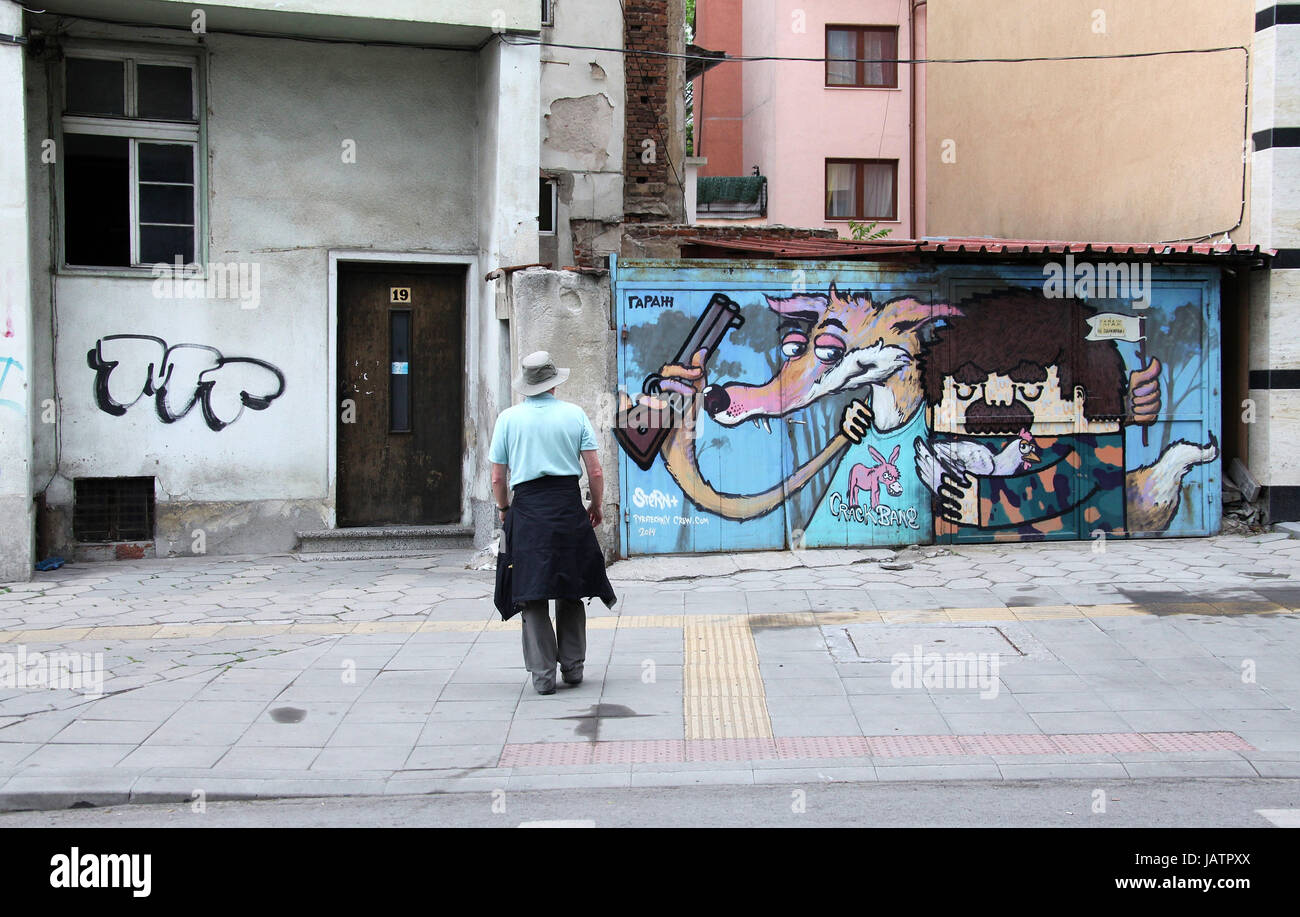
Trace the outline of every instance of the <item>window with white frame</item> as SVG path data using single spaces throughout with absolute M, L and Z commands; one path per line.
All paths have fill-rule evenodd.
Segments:
M 553 19 L 553 7 L 552 9 L 553 0 L 541 0 L 541 25 L 546 26 L 550 26 L 554 24 Z
M 556 233 L 557 205 L 556 183 L 553 179 L 539 178 L 539 233 L 543 235 L 552 235 Z
M 63 265 L 76 268 L 129 268 L 198 261 L 201 202 L 199 175 L 200 106 L 197 57 L 183 54 L 69 48 L 63 61 L 62 168 Z

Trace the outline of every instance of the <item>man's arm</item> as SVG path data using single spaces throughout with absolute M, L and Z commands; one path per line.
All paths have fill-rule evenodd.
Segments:
M 602 511 L 603 489 L 604 484 L 603 471 L 599 461 L 597 450 L 585 450 L 581 453 L 587 473 L 590 492 L 590 499 L 588 507 L 588 514 L 593 527 L 599 526 L 603 519 Z
M 508 466 L 493 461 L 491 471 L 491 483 L 493 495 L 499 516 L 503 515 L 504 508 L 508 506 L 509 500 L 508 477 Z

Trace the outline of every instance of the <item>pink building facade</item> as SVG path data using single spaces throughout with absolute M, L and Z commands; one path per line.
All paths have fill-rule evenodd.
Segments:
M 697 44 L 733 55 L 833 59 L 828 63 L 785 60 L 719 64 L 695 83 L 695 155 L 709 160 L 698 173 L 703 177 L 752 175 L 754 165 L 767 180 L 766 216 L 738 220 L 697 217 L 702 224 L 731 223 L 773 224 L 833 229 L 850 238 L 849 222 L 876 223 L 894 238 L 912 238 L 924 228 L 923 68 L 906 65 L 875 61 L 923 56 L 925 4 L 879 0 L 701 0 L 697 8 Z

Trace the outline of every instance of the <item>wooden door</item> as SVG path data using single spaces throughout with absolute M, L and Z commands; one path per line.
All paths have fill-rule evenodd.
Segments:
M 338 288 L 339 403 L 337 516 L 339 526 L 408 525 L 459 522 L 462 514 L 462 457 L 464 452 L 463 363 L 464 270 L 389 263 L 339 265 Z

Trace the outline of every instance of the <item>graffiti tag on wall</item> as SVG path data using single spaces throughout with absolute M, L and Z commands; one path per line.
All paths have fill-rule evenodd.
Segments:
M 11 357 L 0 357 L 0 408 L 8 409 L 20 414 L 26 414 L 23 401 L 19 400 L 22 396 L 24 368 L 23 364 Z M 10 393 L 13 397 L 6 396 L 6 392 Z
M 208 428 L 218 432 L 239 419 L 245 409 L 264 410 L 285 391 L 285 375 L 271 363 L 250 357 L 226 357 L 216 347 L 185 343 L 170 346 L 162 338 L 146 335 L 105 335 L 87 354 L 88 366 L 95 371 L 94 398 L 99 409 L 118 417 L 143 398 L 152 398 L 159 421 L 169 424 L 178 421 L 198 405 Z

